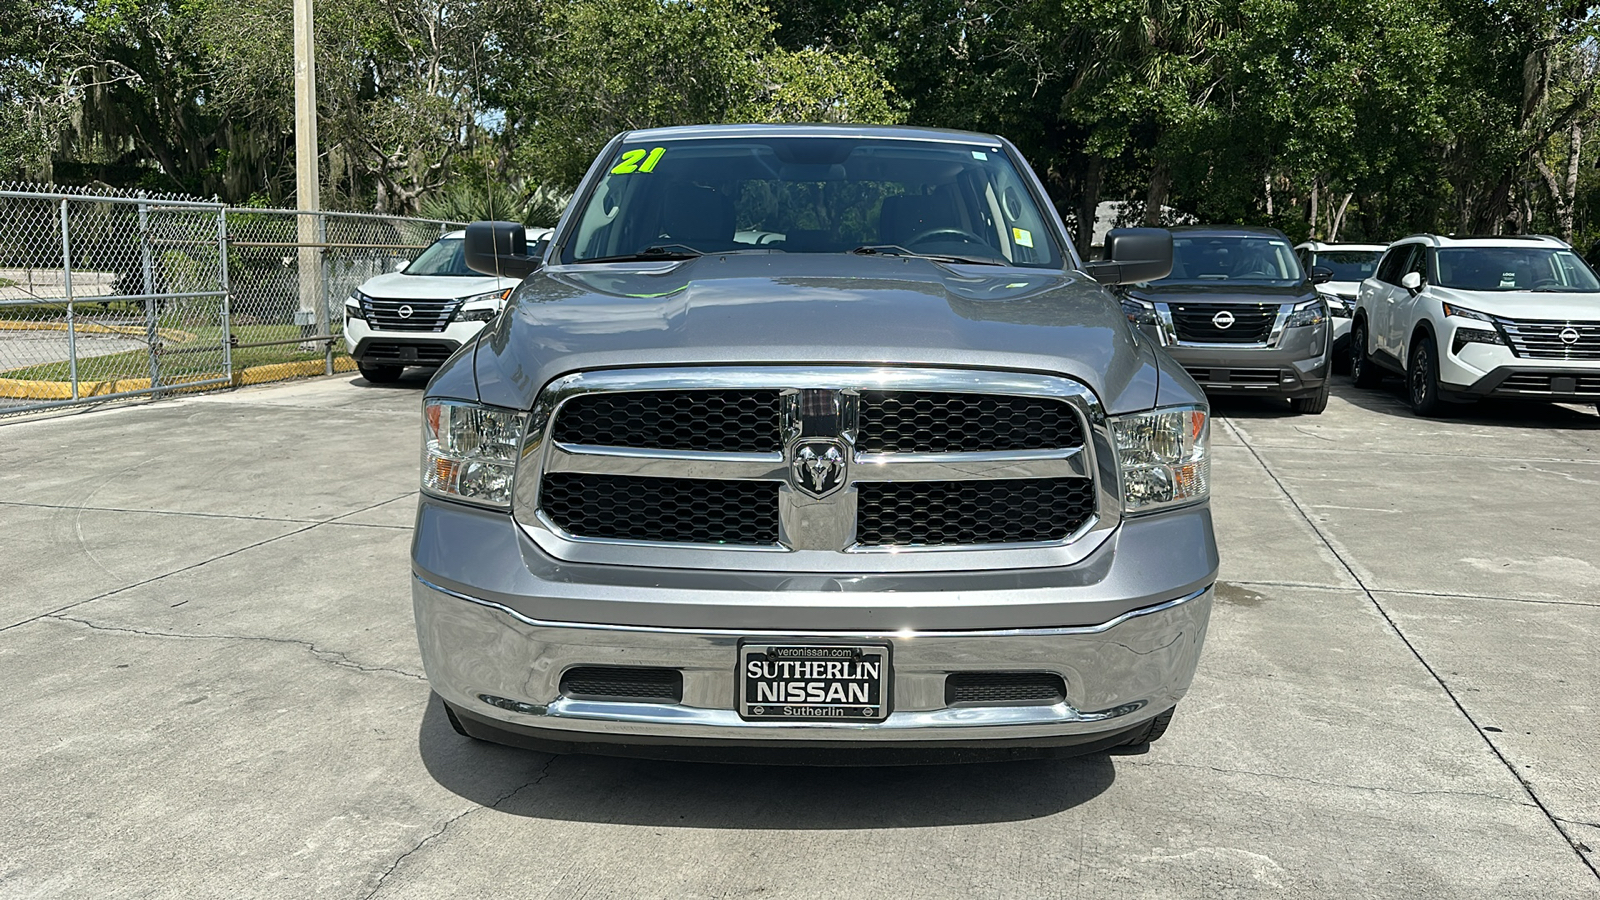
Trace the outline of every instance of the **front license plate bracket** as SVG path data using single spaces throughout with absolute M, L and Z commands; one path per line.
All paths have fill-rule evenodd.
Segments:
M 762 641 L 739 644 L 736 707 L 743 720 L 769 722 L 866 723 L 881 722 L 889 716 L 892 696 L 892 664 L 889 644 L 841 643 L 783 643 Z

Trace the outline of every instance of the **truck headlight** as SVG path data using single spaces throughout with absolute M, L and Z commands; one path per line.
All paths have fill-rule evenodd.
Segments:
M 1122 481 L 1123 508 L 1126 513 L 1143 513 L 1198 502 L 1209 496 L 1209 414 L 1205 408 L 1192 406 L 1171 408 L 1117 417 L 1112 420 Z
M 509 508 L 517 455 L 527 423 L 527 413 L 458 401 L 430 401 L 425 402 L 422 486 L 427 493 L 495 508 Z
M 1326 308 L 1323 300 L 1320 298 L 1303 302 L 1294 307 L 1288 319 L 1285 323 L 1285 327 L 1299 327 L 1315 325 L 1324 321 L 1327 316 Z

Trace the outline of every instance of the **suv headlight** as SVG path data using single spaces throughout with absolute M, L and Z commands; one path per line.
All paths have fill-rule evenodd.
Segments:
M 366 317 L 363 305 L 363 301 L 368 298 L 358 290 L 353 289 L 345 305 L 345 311 L 346 317 L 366 321 Z
M 1476 320 L 1493 324 L 1493 319 L 1487 314 L 1448 303 L 1442 303 L 1442 311 L 1446 317 L 1458 317 Z
M 427 493 L 495 508 L 509 508 L 516 461 L 527 422 L 527 413 L 458 401 L 439 400 L 425 402 L 422 486 Z
M 1119 297 L 1122 308 L 1129 321 L 1137 325 L 1147 325 L 1154 326 L 1159 325 L 1154 304 L 1150 302 L 1127 296 Z
M 1352 318 L 1354 302 L 1334 294 L 1319 292 L 1319 296 L 1325 304 L 1331 316 L 1337 318 Z
M 1294 307 L 1288 319 L 1285 323 L 1285 327 L 1300 327 L 1318 324 L 1324 321 L 1327 316 L 1326 306 L 1319 295 L 1318 299 L 1302 302 Z
M 482 293 L 462 298 L 460 302 L 463 306 L 477 302 L 493 301 L 495 305 L 485 308 L 468 310 L 463 308 L 456 316 L 456 321 L 471 322 L 485 322 L 493 320 L 499 313 L 503 303 L 509 296 L 513 289 L 509 288 L 501 290 Z
M 1209 415 L 1206 409 L 1192 406 L 1172 408 L 1116 417 L 1112 421 L 1122 481 L 1123 508 L 1126 513 L 1144 513 L 1202 501 L 1209 495 Z

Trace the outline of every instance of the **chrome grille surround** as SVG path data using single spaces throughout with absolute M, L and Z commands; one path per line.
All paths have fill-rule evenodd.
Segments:
M 1514 355 L 1524 358 L 1575 361 L 1600 361 L 1600 322 L 1556 320 L 1518 320 L 1496 316 L 1493 321 L 1503 332 Z M 1578 336 L 1570 344 L 1562 338 L 1563 331 Z
M 1257 348 L 1276 348 L 1280 346 L 1286 329 L 1286 324 L 1294 309 L 1294 303 L 1216 304 L 1186 301 L 1182 303 L 1154 302 L 1157 318 L 1160 323 L 1159 332 L 1164 345 L 1224 349 Z M 1245 340 L 1206 340 L 1208 336 L 1222 333 L 1215 328 L 1205 329 L 1178 320 L 1183 316 L 1183 311 L 1175 311 L 1173 307 L 1190 307 L 1193 311 L 1204 307 L 1204 316 L 1213 316 L 1225 308 L 1236 315 L 1247 314 L 1253 317 L 1251 321 L 1241 321 L 1230 328 L 1251 329 Z M 1261 322 L 1252 321 L 1259 314 Z
M 1097 549 L 1120 521 L 1119 475 L 1106 417 L 1094 393 L 1077 381 L 1062 377 L 1000 371 L 883 367 L 774 367 L 634 369 L 576 373 L 555 380 L 545 388 L 533 407 L 514 486 L 513 515 L 525 534 L 544 552 L 563 561 L 650 567 L 853 573 L 1071 566 Z M 862 391 L 917 391 L 1055 398 L 1071 406 L 1085 441 L 1077 447 L 991 452 L 849 452 L 844 487 L 815 498 L 794 487 L 790 451 L 811 438 L 806 411 L 827 399 L 838 433 L 826 436 L 854 444 Z M 764 481 L 779 485 L 779 540 L 773 544 L 736 546 L 587 538 L 566 532 L 541 509 L 540 491 L 546 473 Z M 1093 512 L 1061 540 L 984 545 L 863 546 L 856 541 L 858 482 L 991 481 L 1032 478 L 1092 478 Z M 788 450 L 777 452 L 732 452 L 649 449 L 567 444 L 554 440 L 555 424 L 566 402 L 591 392 L 778 389 Z
M 462 299 L 400 299 L 380 298 L 363 295 L 359 302 L 366 320 L 373 328 L 388 331 L 443 332 L 462 306 Z

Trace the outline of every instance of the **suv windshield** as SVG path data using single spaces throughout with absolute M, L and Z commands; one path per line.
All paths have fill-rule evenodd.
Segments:
M 1328 268 L 1334 273 L 1330 280 L 1337 282 L 1360 282 L 1373 275 L 1378 261 L 1383 254 L 1382 250 L 1349 250 L 1345 251 L 1327 251 L 1317 252 L 1312 255 L 1311 264 Z
M 422 276 L 466 276 L 481 277 L 480 273 L 474 272 L 465 265 L 463 251 L 465 242 L 459 237 L 449 237 L 440 239 L 428 247 L 413 261 L 406 268 L 402 274 Z
M 1291 246 L 1286 240 L 1263 236 L 1218 236 L 1175 233 L 1174 238 L 1174 263 L 1171 275 L 1157 283 L 1226 281 L 1291 285 L 1301 281 L 1305 278 Z
M 1061 251 L 1030 190 L 999 144 L 822 136 L 771 136 L 663 140 L 622 144 L 606 163 L 607 171 L 583 202 L 574 235 L 563 248 L 563 263 L 672 257 L 731 252 L 844 253 L 916 255 L 974 263 L 1063 268 Z
M 1586 263 L 1570 250 L 1533 247 L 1472 247 L 1437 250 L 1438 284 L 1443 287 L 1482 291 L 1600 292 L 1600 280 Z

